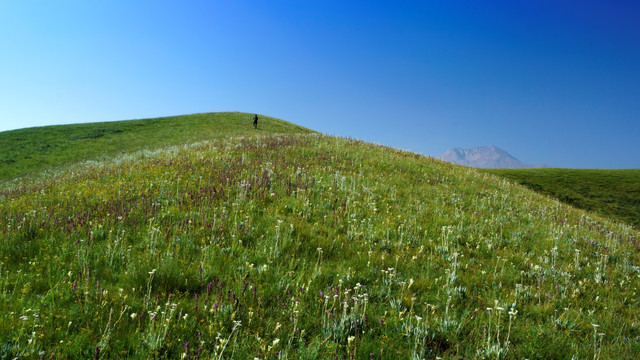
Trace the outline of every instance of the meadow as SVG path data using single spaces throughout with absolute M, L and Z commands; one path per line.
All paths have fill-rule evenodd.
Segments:
M 541 168 L 539 169 L 489 169 L 485 171 L 511 180 L 546 195 L 556 198 L 564 203 L 633 225 L 636 229 L 640 229 L 640 169 L 618 169 L 614 170 Z
M 309 129 L 272 117 L 260 115 L 258 132 L 251 127 L 253 114 L 234 112 L 222 112 L 220 113 L 206 113 L 147 119 L 39 127 L 0 132 L 0 181 L 41 173 L 44 170 L 55 170 L 81 161 L 94 160 L 103 160 L 115 156 L 141 150 L 149 150 L 219 137 L 258 133 L 262 134 L 279 133 L 312 133 Z
M 219 137 L 69 166 L 42 176 L 0 184 L 0 358 L 307 359 L 551 359 L 634 359 L 640 352 L 640 327 L 638 320 L 640 273 L 640 233 L 631 227 L 566 205 L 495 176 L 419 155 L 355 140 L 312 134 L 273 134 Z

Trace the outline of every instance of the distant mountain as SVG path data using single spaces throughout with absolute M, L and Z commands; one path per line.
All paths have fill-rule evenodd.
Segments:
M 505 151 L 493 145 L 487 146 L 474 147 L 469 149 L 454 148 L 447 151 L 438 157 L 439 159 L 457 164 L 462 165 L 480 168 L 523 168 L 546 167 L 543 165 L 532 165 L 523 163 Z

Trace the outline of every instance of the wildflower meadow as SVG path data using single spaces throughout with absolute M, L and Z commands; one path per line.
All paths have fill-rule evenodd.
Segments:
M 105 160 L 88 162 L 27 180 L 0 184 L 0 358 L 72 359 L 438 359 L 632 359 L 640 354 L 639 300 L 640 270 L 640 233 L 631 227 L 568 206 L 497 177 L 416 154 L 355 140 L 312 134 L 223 137 L 122 155 Z

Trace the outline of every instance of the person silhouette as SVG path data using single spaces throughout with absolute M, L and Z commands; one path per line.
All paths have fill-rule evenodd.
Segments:
M 253 118 L 253 125 L 254 129 L 257 129 L 258 121 L 258 116 L 256 113 Z

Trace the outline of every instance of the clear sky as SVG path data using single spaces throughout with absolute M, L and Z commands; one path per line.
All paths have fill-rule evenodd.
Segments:
M 544 163 L 559 167 L 594 168 L 640 168 L 640 2 L 635 0 L 581 1 L 545 0 L 499 1 L 417 0 L 363 1 L 303 0 L 117 1 L 85 0 L 69 1 L 1 0 L 0 5 L 0 131 L 44 125 L 133 119 L 204 112 L 229 111 L 254 112 L 278 117 L 332 135 L 347 136 L 435 156 L 450 148 L 495 144 L 525 163 Z

